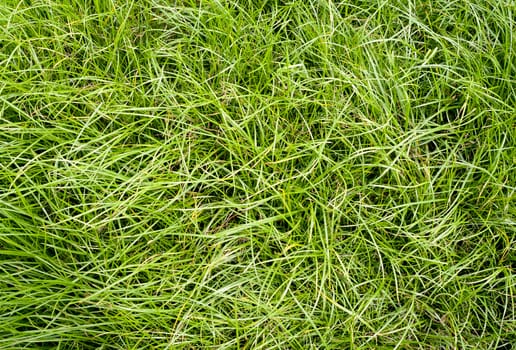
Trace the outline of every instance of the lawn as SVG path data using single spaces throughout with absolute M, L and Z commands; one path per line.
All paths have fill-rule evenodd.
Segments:
M 0 349 L 479 349 L 510 350 L 516 342 L 516 1 L 510 0 L 0 0 Z

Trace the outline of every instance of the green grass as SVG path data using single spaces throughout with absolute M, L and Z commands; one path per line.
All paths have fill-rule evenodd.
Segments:
M 128 0 L 1 0 L 0 8 L 0 349 L 511 349 L 516 340 L 516 5 L 513 0 L 290 0 Z

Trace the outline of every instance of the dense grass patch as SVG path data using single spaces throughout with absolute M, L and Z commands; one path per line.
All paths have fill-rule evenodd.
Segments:
M 3 0 L 0 5 L 0 349 L 509 349 L 516 340 L 516 39 L 516 4 L 509 0 L 419 1 L 245 0 L 176 0 Z

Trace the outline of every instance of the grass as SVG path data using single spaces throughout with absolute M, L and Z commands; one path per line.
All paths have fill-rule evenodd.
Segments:
M 353 1 L 207 0 L 4 0 L 0 5 L 0 349 L 509 349 L 516 343 L 516 4 L 509 0 L 357 0 Z

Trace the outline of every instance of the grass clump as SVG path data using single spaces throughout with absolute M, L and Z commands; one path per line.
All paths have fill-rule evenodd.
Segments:
M 3 0 L 0 13 L 0 348 L 122 349 L 509 349 L 516 340 L 516 282 L 515 271 L 516 107 L 515 4 L 511 1 L 478 0 L 456 1 L 233 1 Z

